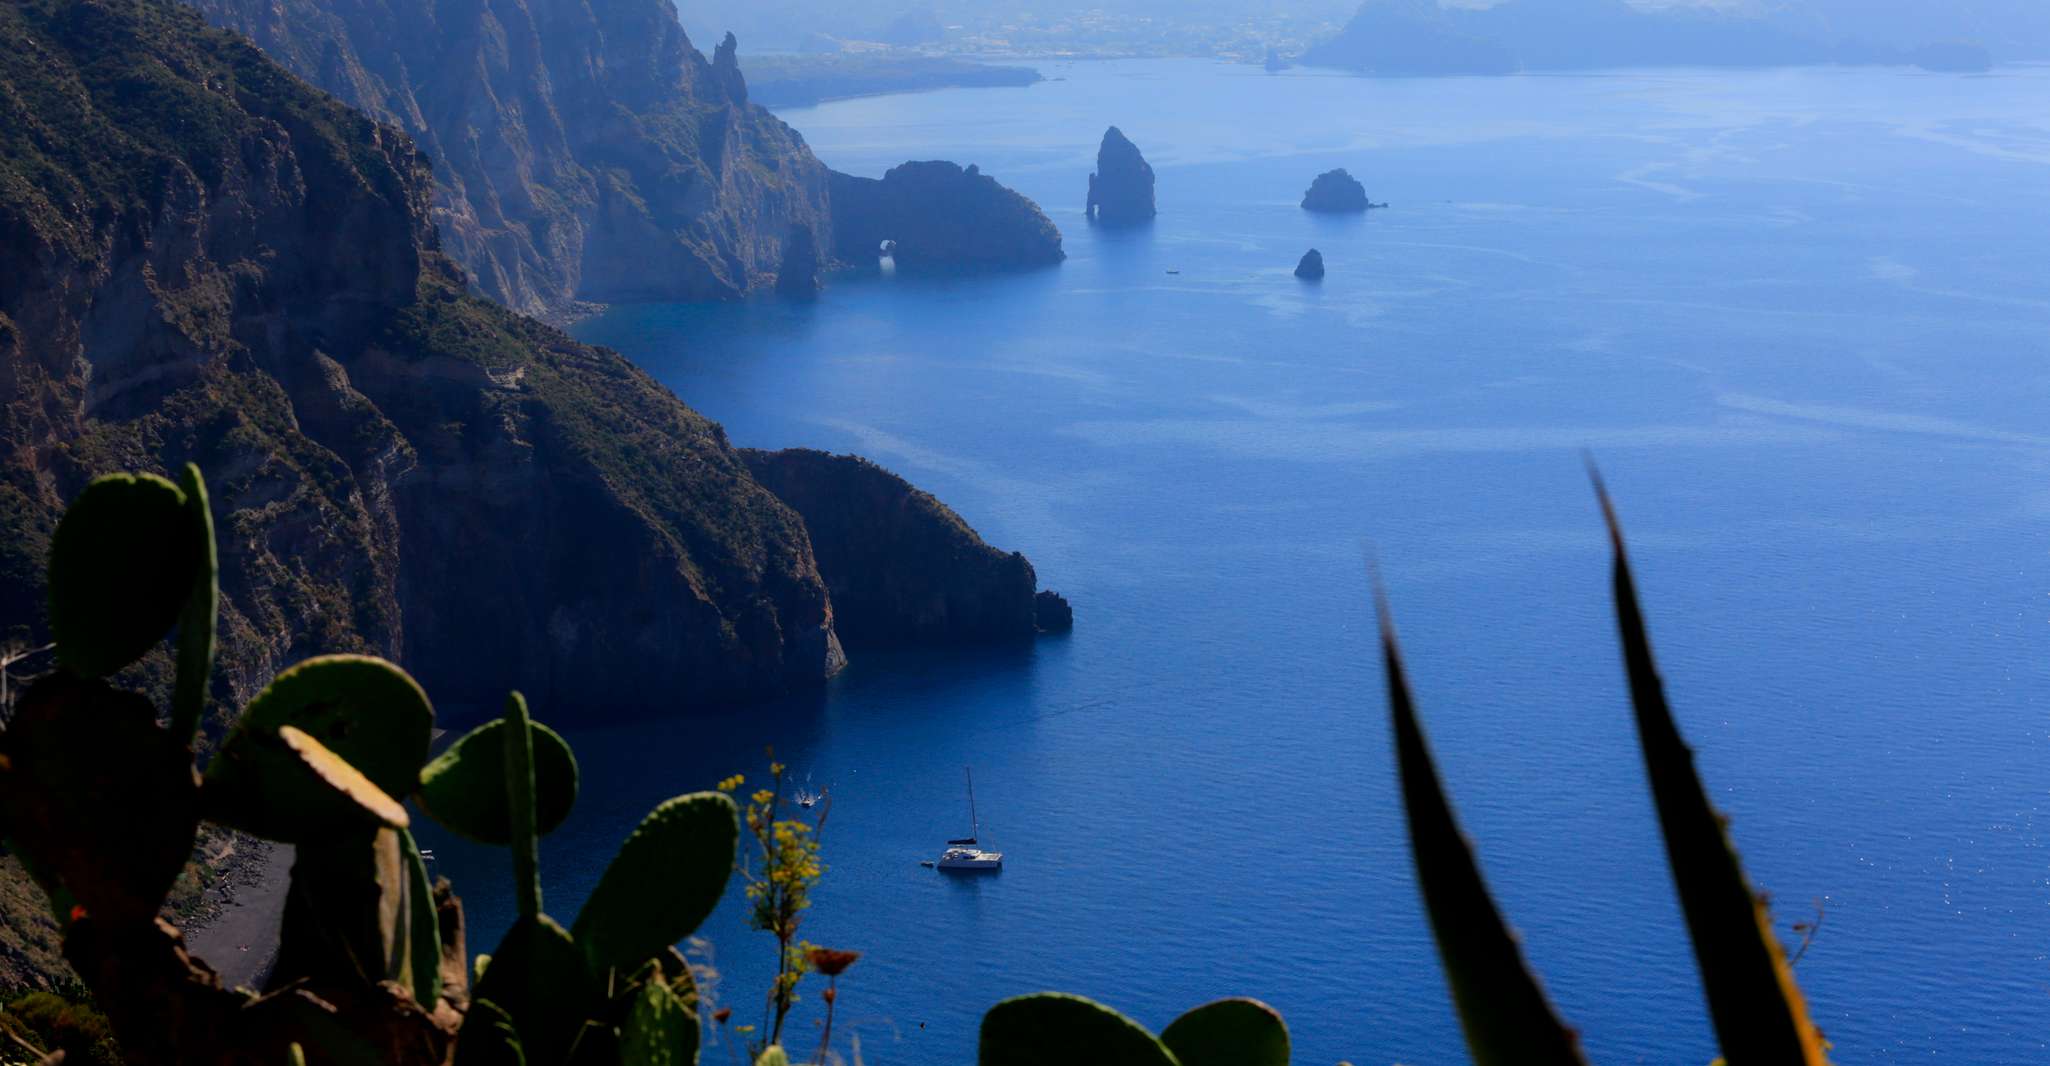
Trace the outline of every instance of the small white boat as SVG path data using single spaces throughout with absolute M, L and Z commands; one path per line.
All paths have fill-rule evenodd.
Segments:
M 970 846 L 950 846 L 941 856 L 937 862 L 939 869 L 960 870 L 992 870 L 1001 868 L 1003 857 L 1001 852 L 986 851 Z
M 974 802 L 971 771 L 964 767 L 971 814 L 971 833 L 969 837 L 949 840 L 947 848 L 935 863 L 939 869 L 972 871 L 1001 869 L 1003 860 L 1002 852 L 984 850 L 978 845 L 979 823 Z

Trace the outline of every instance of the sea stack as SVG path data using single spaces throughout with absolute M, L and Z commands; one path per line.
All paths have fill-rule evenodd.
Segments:
M 729 102 L 737 106 L 747 104 L 747 91 L 745 81 L 737 62 L 737 38 L 729 31 L 715 50 L 712 66 L 713 79 L 726 96 Z
M 1155 174 L 1137 147 L 1115 126 L 1108 128 L 1100 146 L 1096 171 L 1090 179 L 1086 214 L 1090 219 L 1108 225 L 1129 225 L 1147 222 L 1156 216 L 1154 196 Z
M 784 298 L 802 301 L 816 298 L 820 288 L 820 275 L 821 259 L 816 236 L 810 226 L 800 222 L 793 223 L 783 245 L 783 253 L 776 280 L 776 293 Z
M 1363 185 L 1342 167 L 1317 175 L 1300 204 L 1304 210 L 1326 213 L 1349 213 L 1364 212 L 1371 206 Z
M 1294 274 L 1297 278 L 1308 280 L 1321 280 L 1325 274 L 1325 266 L 1320 252 L 1316 249 L 1312 248 L 1305 253 L 1295 269 Z

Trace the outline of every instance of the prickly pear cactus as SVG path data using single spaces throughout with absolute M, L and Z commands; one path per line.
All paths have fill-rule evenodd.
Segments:
M 1290 1040 L 1285 1022 L 1276 1010 L 1254 999 L 1234 998 L 1215 1001 L 1184 1013 L 1161 1032 L 1160 1040 L 1184 1066 L 1289 1066 Z
M 656 807 L 622 845 L 580 912 L 572 932 L 597 972 L 609 967 L 628 967 L 662 953 L 693 932 L 718 903 L 732 870 L 738 838 L 738 812 L 730 798 L 720 792 L 705 792 L 676 797 Z
M 475 728 L 447 748 L 421 771 L 417 800 L 423 812 L 459 835 L 483 843 L 503 846 L 512 843 L 512 822 L 507 791 L 504 784 L 506 720 L 497 719 Z M 577 764 L 567 743 L 549 727 L 534 721 L 530 724 L 537 834 L 546 835 L 561 825 L 574 805 L 579 785 Z
M 304 774 L 304 759 L 288 746 L 280 732 L 289 725 L 311 738 L 390 797 L 413 793 L 430 744 L 434 714 L 426 696 L 410 676 L 384 660 L 356 654 L 312 658 L 282 673 L 248 706 L 206 772 L 209 817 L 256 835 L 293 843 L 314 842 L 360 825 L 360 807 Z
M 980 1032 L 979 1066 L 1044 1066 L 1053 1062 L 1069 1066 L 1181 1066 L 1172 1052 L 1142 1026 L 1114 1010 L 1083 997 L 1057 993 L 1043 993 L 1002 1000 L 985 1014 Z
M 156 724 L 157 710 L 144 697 L 60 672 L 33 684 L 22 697 L 0 743 L 9 771 L 0 775 L 0 808 L 6 809 L 9 838 L 39 872 L 95 917 L 113 923 L 151 920 L 190 856 L 199 817 L 199 790 L 188 748 Z
M 58 659 L 65 668 L 82 677 L 105 677 L 132 663 L 154 648 L 177 622 L 203 573 L 212 550 L 190 508 L 184 490 L 156 475 L 113 474 L 93 480 L 68 508 L 52 537 L 49 570 L 50 622 Z

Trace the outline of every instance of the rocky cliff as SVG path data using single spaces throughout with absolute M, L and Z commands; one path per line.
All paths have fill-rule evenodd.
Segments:
M 1036 571 L 1022 554 L 994 549 L 945 504 L 868 460 L 805 449 L 774 451 L 743 450 L 742 457 L 755 478 L 803 516 L 832 597 L 838 631 L 851 647 L 1025 639 L 1037 632 L 1071 629 L 1072 617 L 1066 601 L 1053 592 L 1036 592 Z
M 1137 147 L 1114 125 L 1108 129 L 1100 145 L 1096 172 L 1090 176 L 1086 212 L 1089 219 L 1109 225 L 1128 225 L 1149 221 L 1156 216 L 1154 193 L 1155 174 Z
M 1056 264 L 1065 258 L 1058 230 L 1036 203 L 985 175 L 974 165 L 964 168 L 948 161 L 907 162 L 891 169 L 879 181 L 832 172 L 830 185 L 833 208 L 833 247 L 835 257 L 850 264 L 873 263 L 884 240 L 894 242 L 893 257 L 898 267 L 911 270 L 965 270 L 1022 268 Z
M 236 706 L 277 668 L 314 651 L 369 650 L 403 660 L 442 702 L 495 701 L 513 686 L 568 714 L 606 707 L 688 707 L 815 684 L 841 663 L 826 593 L 798 518 L 752 480 L 721 432 L 628 362 L 468 295 L 437 245 L 427 162 L 407 139 L 303 85 L 239 38 L 206 29 L 196 14 L 162 0 L 23 0 L 0 14 L 0 388 L 0 619 L 41 627 L 40 561 L 58 510 L 95 473 L 118 468 L 165 470 L 196 460 L 211 480 L 223 555 L 224 642 L 218 698 Z
M 827 173 L 797 133 L 748 99 L 730 34 L 709 62 L 687 39 L 668 0 L 495 0 L 487 4 L 441 4 L 410 0 L 192 0 L 214 23 L 242 32 L 302 78 L 411 135 L 435 165 L 432 211 L 448 254 L 473 278 L 475 290 L 527 314 L 562 316 L 578 301 L 725 299 L 776 286 L 794 234 L 824 235 L 827 228 Z

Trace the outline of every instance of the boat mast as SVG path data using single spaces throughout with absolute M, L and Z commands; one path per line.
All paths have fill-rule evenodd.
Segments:
M 979 838 L 979 821 L 976 814 L 972 781 L 972 771 L 970 767 L 964 766 L 964 775 L 966 776 L 968 797 L 971 809 L 971 838 Z

